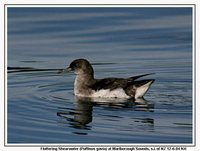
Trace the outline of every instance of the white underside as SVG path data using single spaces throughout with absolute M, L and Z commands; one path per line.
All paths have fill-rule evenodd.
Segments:
M 78 88 L 77 82 L 78 83 L 82 80 L 78 75 L 75 80 L 74 87 L 75 85 L 74 90 L 75 95 L 82 97 L 92 97 L 101 98 L 99 97 L 106 98 L 131 98 L 131 96 L 128 96 L 122 88 L 119 88 L 111 91 L 108 89 L 104 89 L 96 91 L 92 91 L 92 92 L 89 96 L 85 94 L 79 93 Z M 143 97 L 148 90 L 152 82 L 151 81 L 149 82 L 144 85 L 140 87 L 136 88 L 135 98 L 139 98 Z
M 142 86 L 137 88 L 136 91 L 135 98 L 139 98 L 143 97 L 148 90 L 152 82 L 151 81 Z
M 130 96 L 128 96 L 122 88 L 118 88 L 120 89 L 116 89 L 111 91 L 109 89 L 105 89 L 97 91 L 96 91 L 90 96 L 93 97 L 99 97 L 114 98 L 130 98 Z

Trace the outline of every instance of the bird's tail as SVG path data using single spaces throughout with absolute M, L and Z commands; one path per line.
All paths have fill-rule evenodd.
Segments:
M 143 97 L 148 90 L 150 86 L 155 80 L 156 79 L 147 79 L 145 80 L 135 81 L 135 84 L 134 85 L 136 88 L 135 98 L 139 98 Z

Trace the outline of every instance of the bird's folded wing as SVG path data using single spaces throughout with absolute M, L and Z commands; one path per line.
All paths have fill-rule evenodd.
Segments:
M 116 78 L 107 78 L 103 79 L 100 79 L 96 81 L 97 82 L 90 87 L 95 90 L 106 89 L 115 90 L 113 89 L 121 88 L 125 87 L 128 81 L 126 79 Z
M 137 83 L 135 80 L 140 78 L 146 76 L 154 74 L 155 73 L 151 73 L 147 74 L 144 74 L 131 77 L 126 79 L 120 78 L 108 78 L 95 80 L 97 81 L 92 85 L 89 87 L 95 90 L 106 89 L 115 90 L 113 89 L 121 88 L 125 88 L 135 83 L 135 81 L 138 85 L 138 81 Z
M 135 76 L 128 78 L 129 83 L 131 81 L 135 81 L 135 80 L 145 76 L 151 75 L 156 73 L 147 73 L 149 74 L 144 74 Z

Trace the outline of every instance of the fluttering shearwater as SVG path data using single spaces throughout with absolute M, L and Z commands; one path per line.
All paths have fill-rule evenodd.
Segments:
M 74 84 L 74 93 L 76 96 L 87 97 L 94 97 L 115 98 L 135 98 L 135 99 L 143 97 L 148 90 L 150 86 L 155 80 L 156 79 L 152 79 L 136 80 L 136 79 L 149 75 L 153 74 L 152 73 L 148 74 L 144 74 L 127 78 L 113 78 L 95 79 L 94 76 L 94 71 L 92 66 L 88 60 L 84 59 L 77 59 L 73 61 L 72 61 L 68 68 L 67 67 L 67 71 L 71 71 L 75 73 L 76 75 L 75 81 Z

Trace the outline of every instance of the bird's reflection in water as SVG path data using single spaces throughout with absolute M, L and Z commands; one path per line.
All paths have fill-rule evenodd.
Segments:
M 61 117 L 62 119 L 63 120 L 59 122 L 62 124 L 67 124 L 67 123 L 71 125 L 71 127 L 78 129 L 90 129 L 90 126 L 86 125 L 89 124 L 91 121 L 92 123 L 92 116 L 93 106 L 93 102 L 90 101 L 90 98 L 78 99 L 76 96 L 75 98 L 75 102 L 74 103 L 75 105 L 74 109 L 66 108 L 59 108 L 59 110 L 63 110 L 58 112 L 57 111 L 57 116 Z
M 93 118 L 93 107 L 96 106 L 110 108 L 117 109 L 128 108 L 132 108 L 136 111 L 142 111 L 153 112 L 154 106 L 155 105 L 149 103 L 143 98 L 138 99 L 134 100 L 133 99 L 129 100 L 109 98 L 110 99 L 100 98 L 95 98 L 79 97 L 75 96 L 75 103 L 74 101 L 75 106 L 74 109 L 64 108 L 59 108 L 60 112 L 57 112 L 57 116 L 61 117 L 60 124 L 70 124 L 72 128 L 90 130 L 92 126 L 89 126 L 89 123 L 91 123 Z M 147 118 L 141 119 L 143 118 L 132 118 L 135 119 L 137 123 L 138 121 L 138 120 L 143 123 L 148 123 L 152 124 L 154 123 L 153 119 Z M 87 135 L 87 133 L 81 133 L 81 136 L 82 135 Z M 76 132 L 74 132 L 79 134 L 80 134 L 80 133 Z

